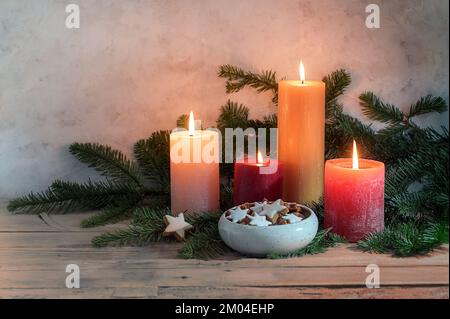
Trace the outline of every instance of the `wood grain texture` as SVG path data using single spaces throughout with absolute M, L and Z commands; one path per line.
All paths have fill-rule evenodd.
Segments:
M 449 298 L 448 245 L 444 245 L 427 256 L 404 258 L 396 258 L 386 255 L 364 253 L 356 249 L 354 245 L 344 244 L 320 254 L 298 258 L 275 260 L 244 258 L 236 254 L 230 254 L 219 259 L 207 261 L 178 259 L 177 254 L 180 244 L 152 244 L 146 247 L 108 247 L 100 249 L 92 248 L 89 242 L 93 236 L 124 225 L 102 227 L 95 229 L 79 229 L 79 223 L 88 214 L 52 215 L 33 216 L 25 215 L 10 215 L 0 206 L 0 298 L 298 298 Z M 72 263 L 79 265 L 81 276 L 81 289 L 65 289 L 66 266 Z M 369 289 L 365 287 L 366 269 L 367 264 L 376 264 L 380 267 L 381 289 Z

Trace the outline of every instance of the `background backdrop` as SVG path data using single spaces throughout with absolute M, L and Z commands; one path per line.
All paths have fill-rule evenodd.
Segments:
M 448 101 L 448 71 L 449 21 L 447 0 L 391 0 L 387 1 L 373 0 L 155 0 L 0 0 L 0 198 L 8 198 L 44 189 L 54 178 L 81 180 L 93 175 L 92 171 L 72 158 L 66 148 L 74 141 L 107 143 L 130 154 L 134 142 L 159 129 L 173 129 L 177 116 L 192 110 L 208 125 L 213 125 L 220 106 L 230 97 L 248 105 L 254 118 L 274 112 L 268 95 L 257 96 L 251 91 L 245 91 L 236 96 L 227 96 L 224 91 L 224 81 L 216 77 L 217 66 L 227 63 L 235 64 L 251 70 L 273 69 L 281 76 L 296 79 L 298 75 L 298 62 L 303 59 L 308 79 L 318 79 L 340 67 L 352 71 L 353 83 L 344 100 L 347 112 L 361 117 L 356 97 L 364 90 L 372 90 L 387 101 L 406 108 L 421 96 L 428 94 L 440 95 Z M 81 11 L 81 29 L 65 28 L 65 6 L 71 3 L 79 4 Z M 381 11 L 381 29 L 367 29 L 365 7 L 370 3 L 379 4 Z M 436 117 L 420 119 L 424 124 L 448 125 L 448 113 Z

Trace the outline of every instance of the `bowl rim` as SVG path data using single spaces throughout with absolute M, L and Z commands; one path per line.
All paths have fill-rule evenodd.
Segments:
M 230 225 L 234 225 L 231 227 L 241 227 L 245 229 L 278 229 L 297 226 L 297 227 L 301 225 L 311 221 L 313 218 L 313 214 L 317 220 L 317 217 L 314 211 L 310 208 L 304 205 L 300 204 L 297 205 L 299 205 L 303 208 L 304 208 L 310 212 L 310 215 L 301 221 L 293 224 L 278 225 L 272 226 L 274 225 L 260 226 L 252 226 L 238 223 L 234 223 L 228 219 L 225 215 L 228 210 L 223 213 L 220 218 L 219 221 L 223 219 L 224 220 Z

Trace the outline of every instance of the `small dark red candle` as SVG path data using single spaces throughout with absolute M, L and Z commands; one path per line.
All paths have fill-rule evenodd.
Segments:
M 257 160 L 246 157 L 241 161 L 236 162 L 234 166 L 234 179 L 233 202 L 234 205 L 238 205 L 247 202 L 261 201 L 265 198 L 272 201 L 281 198 L 282 194 L 282 167 L 281 163 L 274 159 L 263 161 L 261 154 L 258 152 Z M 269 166 L 274 168 L 272 174 L 261 174 L 260 168 Z

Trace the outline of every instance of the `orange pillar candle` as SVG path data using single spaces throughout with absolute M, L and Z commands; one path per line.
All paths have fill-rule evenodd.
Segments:
M 327 161 L 325 166 L 324 225 L 327 228 L 332 228 L 332 232 L 336 233 L 344 237 L 351 242 L 355 242 L 362 239 L 367 235 L 371 233 L 383 231 L 384 227 L 384 185 L 385 171 L 384 164 L 377 161 L 362 159 L 358 159 L 356 147 L 356 143 L 354 141 L 354 154 L 353 159 L 340 158 Z
M 305 81 L 304 64 L 300 63 L 300 81 L 284 80 L 279 82 L 278 105 L 278 142 L 279 158 L 283 165 L 283 199 L 287 201 L 300 202 L 306 202 L 317 201 L 323 194 L 325 126 L 325 83 L 321 81 Z
M 219 135 L 216 131 L 206 130 L 195 130 L 193 115 L 191 111 L 188 131 L 179 131 L 170 133 L 170 169 L 171 191 L 171 211 L 175 214 L 182 212 L 194 212 L 198 213 L 216 211 L 219 209 Z

